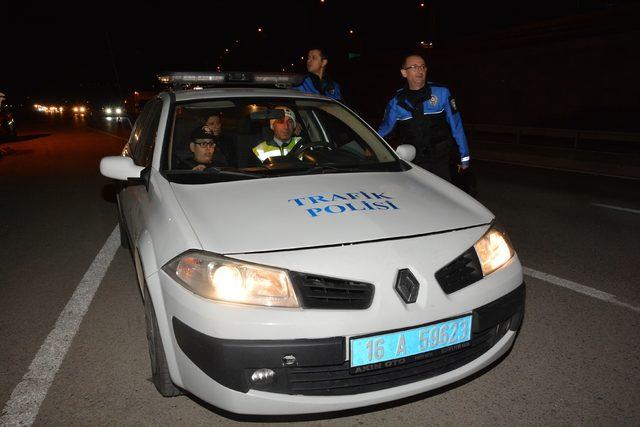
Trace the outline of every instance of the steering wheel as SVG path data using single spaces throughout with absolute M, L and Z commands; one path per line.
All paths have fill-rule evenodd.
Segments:
M 292 151 L 287 154 L 286 157 L 293 158 L 300 158 L 306 151 L 311 150 L 317 149 L 328 150 L 332 150 L 332 147 L 325 144 L 326 143 L 315 141 L 317 142 L 303 142 L 295 147 Z

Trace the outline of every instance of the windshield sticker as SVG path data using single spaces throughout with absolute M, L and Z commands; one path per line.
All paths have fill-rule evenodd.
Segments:
M 311 195 L 289 199 L 287 201 L 297 208 L 304 209 L 308 215 L 315 218 L 324 215 L 343 214 L 353 212 L 362 212 L 382 210 L 395 210 L 399 209 L 391 197 L 383 192 L 379 193 L 374 192 L 356 191 L 358 192 L 339 193 L 316 195 Z

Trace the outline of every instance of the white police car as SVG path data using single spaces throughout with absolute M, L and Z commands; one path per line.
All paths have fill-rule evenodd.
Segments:
M 512 346 L 523 317 L 525 293 L 521 265 L 504 233 L 494 226 L 494 216 L 475 200 L 448 183 L 411 164 L 412 147 L 402 146 L 395 152 L 364 122 L 337 101 L 287 90 L 229 86 L 295 84 L 297 77 L 243 73 L 217 74 L 182 73 L 162 77 L 168 83 L 203 86 L 203 90 L 164 91 L 146 105 L 121 156 L 103 158 L 100 168 L 103 175 L 123 181 L 118 203 L 123 244 L 131 249 L 144 302 L 154 384 L 163 396 L 173 396 L 185 390 L 225 410 L 247 414 L 291 414 L 333 411 L 390 401 L 441 387 L 477 372 L 499 358 Z M 216 133 L 204 125 L 213 115 L 221 120 Z

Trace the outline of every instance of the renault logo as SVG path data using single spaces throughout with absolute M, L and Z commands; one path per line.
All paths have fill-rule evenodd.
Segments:
M 409 269 L 403 269 L 399 270 L 395 286 L 395 289 L 402 298 L 404 302 L 408 304 L 416 302 L 420 286 L 418 281 Z

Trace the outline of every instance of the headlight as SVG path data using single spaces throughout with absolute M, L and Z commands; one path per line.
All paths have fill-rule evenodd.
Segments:
M 112 109 L 110 108 L 106 108 L 105 110 L 106 114 L 112 114 Z
M 514 256 L 514 251 L 510 244 L 506 235 L 497 229 L 492 227 L 483 237 L 474 244 L 474 248 L 480 261 L 483 275 L 487 276 L 502 266 Z
M 115 113 L 119 115 L 122 114 L 122 109 L 120 108 L 116 108 L 115 111 Z
M 283 307 L 300 307 L 288 273 L 284 270 L 237 261 L 217 255 L 193 251 L 188 251 L 164 266 L 163 270 L 169 274 L 179 283 L 196 294 L 208 299 L 247 304 Z

